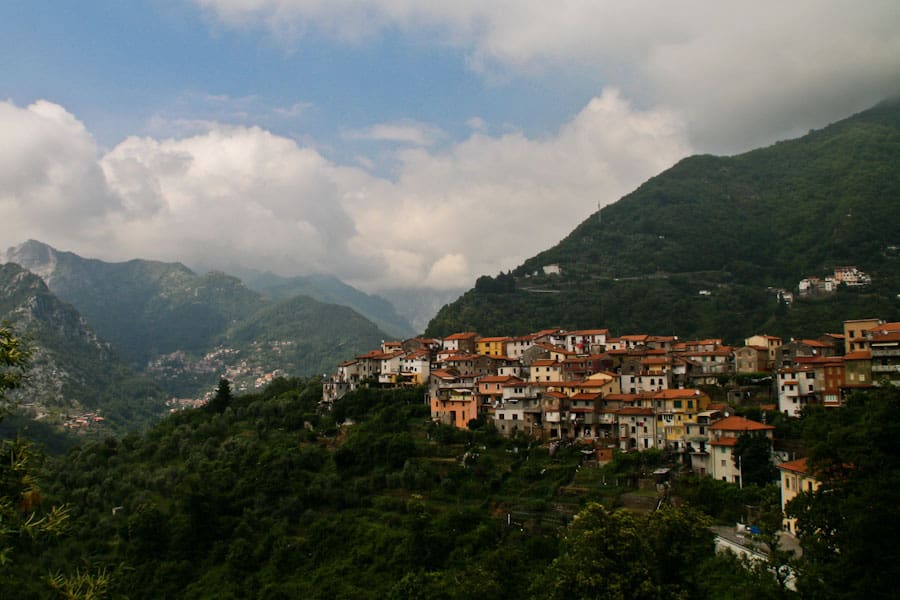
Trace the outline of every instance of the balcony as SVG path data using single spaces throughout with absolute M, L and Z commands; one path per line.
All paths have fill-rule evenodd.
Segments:
M 895 372 L 900 373 L 900 364 L 884 365 L 878 365 L 872 364 L 871 369 L 873 373 L 893 373 Z

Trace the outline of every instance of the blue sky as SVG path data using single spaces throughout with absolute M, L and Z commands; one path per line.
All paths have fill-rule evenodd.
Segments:
M 478 276 L 511 268 L 562 238 L 583 219 L 687 155 L 698 152 L 734 153 L 804 133 L 900 93 L 900 5 L 895 0 L 860 3 L 832 0 L 677 3 L 562 0 L 429 1 L 369 0 L 178 0 L 51 2 L 4 2 L 0 11 L 0 217 L 7 226 L 0 235 L 2 248 L 34 237 L 62 249 L 109 260 L 143 257 L 220 268 L 243 266 L 289 274 L 326 272 L 371 291 L 391 287 L 466 287 Z
M 312 136 L 340 157 L 342 149 L 334 146 L 342 131 L 367 127 L 374 123 L 407 119 L 439 125 L 447 135 L 444 141 L 466 137 L 470 130 L 467 121 L 477 117 L 496 130 L 516 128 L 535 136 L 550 133 L 585 104 L 600 88 L 600 84 L 562 71 L 542 73 L 535 77 L 519 77 L 508 73 L 486 76 L 469 68 L 465 48 L 427 42 L 408 35 L 389 35 L 346 43 L 315 31 L 284 44 L 256 26 L 238 30 L 222 26 L 196 6 L 168 1 L 130 2 L 94 0 L 83 3 L 33 1 L 11 3 L 0 26 L 2 53 L 10 59 L 0 85 L 0 95 L 22 105 L 41 97 L 54 100 L 78 116 L 103 146 L 111 147 L 130 134 L 154 134 L 154 119 L 210 119 L 245 125 L 262 125 L 276 133 L 299 138 Z

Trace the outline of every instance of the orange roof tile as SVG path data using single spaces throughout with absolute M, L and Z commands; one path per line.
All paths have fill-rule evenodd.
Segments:
M 804 474 L 810 473 L 806 458 L 798 459 L 782 463 L 776 466 L 779 469 Z
M 761 423 L 739 416 L 731 416 L 718 421 L 711 425 L 710 429 L 714 430 L 729 431 L 758 431 L 775 430 L 774 426 Z

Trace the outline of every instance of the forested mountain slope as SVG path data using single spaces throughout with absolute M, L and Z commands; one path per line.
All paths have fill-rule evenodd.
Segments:
M 803 137 L 732 157 L 696 156 L 685 159 L 584 221 L 557 245 L 529 259 L 511 273 L 481 278 L 474 289 L 441 311 L 427 328 L 431 336 L 472 329 L 486 335 L 532 331 L 551 324 L 566 327 L 606 326 L 616 331 L 672 333 L 689 337 L 722 336 L 735 340 L 761 329 L 773 334 L 798 335 L 838 328 L 841 319 L 866 316 L 898 319 L 900 280 L 900 102 L 895 99 Z M 843 265 L 854 265 L 873 277 L 872 285 L 860 290 L 841 290 L 831 297 L 796 301 L 790 308 L 779 303 L 770 287 L 796 291 L 798 281 L 805 276 L 824 277 Z M 557 264 L 562 273 L 546 275 L 542 267 Z
M 98 338 L 72 306 L 59 300 L 37 276 L 14 264 L 0 265 L 0 320 L 8 322 L 26 339 L 34 354 L 26 385 L 18 394 L 17 399 L 26 413 L 53 427 L 77 418 L 85 412 L 96 412 L 105 419 L 101 429 L 107 433 L 138 428 L 156 420 L 163 413 L 165 396 L 151 380 L 137 375 L 120 362 L 107 343 Z M 86 429 L 93 427 L 94 423 L 84 423 Z
M 19 264 L 40 276 L 54 293 L 73 305 L 84 317 L 89 326 L 135 369 L 152 376 L 168 393 L 180 397 L 196 397 L 211 389 L 223 374 L 234 380 L 237 389 L 249 390 L 278 374 L 303 376 L 328 372 L 340 361 L 378 346 L 388 335 L 350 308 L 322 303 L 306 296 L 289 296 L 275 301 L 249 289 L 237 278 L 213 271 L 201 277 L 180 264 L 141 260 L 113 263 L 83 257 L 31 240 L 6 252 L 5 260 Z

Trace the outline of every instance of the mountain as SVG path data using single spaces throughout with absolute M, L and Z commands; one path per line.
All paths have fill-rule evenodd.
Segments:
M 106 423 L 100 429 L 107 432 L 138 428 L 158 419 L 164 411 L 165 394 L 149 379 L 137 375 L 120 362 L 108 344 L 100 340 L 74 308 L 56 297 L 39 277 L 15 264 L 0 265 L 0 320 L 10 323 L 29 343 L 34 352 L 27 385 L 17 392 L 17 399 L 25 413 L 45 423 L 58 426 L 68 421 L 72 422 L 88 412 L 99 413 Z M 85 429 L 97 429 L 96 422 L 84 419 Z
M 238 273 L 248 288 L 274 300 L 281 300 L 300 295 L 306 296 L 327 304 L 334 304 L 351 308 L 374 323 L 391 336 L 402 339 L 414 336 L 416 332 L 410 322 L 398 314 L 397 310 L 392 303 L 380 296 L 367 294 L 347 284 L 333 276 L 316 274 L 306 276 L 282 277 L 272 273 L 247 270 L 247 273 Z
M 533 331 L 545 326 L 579 327 L 604 326 L 620 333 L 657 332 L 692 337 L 720 336 L 734 341 L 763 330 L 776 335 L 803 335 L 838 329 L 842 319 L 867 316 L 900 319 L 897 297 L 900 287 L 900 102 L 895 99 L 797 139 L 731 157 L 691 156 L 640 186 L 637 190 L 588 218 L 557 245 L 527 260 L 513 272 L 479 279 L 474 289 L 443 309 L 430 323 L 426 333 L 434 336 L 462 330 L 477 330 L 485 335 Z M 839 289 L 836 294 L 818 298 L 799 298 L 789 307 L 778 301 L 777 288 L 796 291 L 799 280 L 807 276 L 823 277 L 844 265 L 854 265 L 874 278 L 871 285 L 860 289 Z
M 235 320 L 251 315 L 263 302 L 259 295 L 246 289 L 238 279 L 219 273 L 211 273 L 200 277 L 181 264 L 141 260 L 113 263 L 83 258 L 74 253 L 59 251 L 38 241 L 30 240 L 19 246 L 8 250 L 5 256 L 7 262 L 14 262 L 42 277 L 53 292 L 76 307 L 101 337 L 109 341 L 126 361 L 137 367 L 143 367 L 152 357 L 181 350 L 192 353 L 203 352 L 215 343 L 217 336 Z
M 296 376 L 321 374 L 347 356 L 367 351 L 388 337 L 378 327 L 349 308 L 326 304 L 303 295 L 275 301 L 251 290 L 233 276 L 215 272 L 200 276 L 181 264 L 139 260 L 116 263 L 84 258 L 32 240 L 6 251 L 4 258 L 40 275 L 54 294 L 75 306 L 93 330 L 134 368 L 150 376 L 171 395 L 194 398 L 213 387 L 221 376 L 229 377 L 237 391 L 248 391 L 281 374 Z

